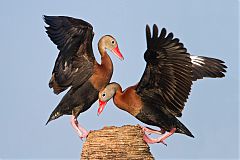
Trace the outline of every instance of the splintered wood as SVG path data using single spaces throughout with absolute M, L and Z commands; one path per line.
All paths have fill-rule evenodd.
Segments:
M 108 127 L 104 127 L 103 129 L 95 131 L 90 132 L 83 146 L 81 157 L 82 160 L 99 159 L 115 159 L 119 160 L 128 159 L 133 159 L 138 160 L 143 159 L 150 160 L 154 159 L 151 153 L 150 152 L 149 146 L 143 141 L 142 136 L 143 138 L 143 133 L 140 127 L 139 126 L 135 126 L 125 125 L 127 126 L 119 127 L 113 127 L 115 126 Z

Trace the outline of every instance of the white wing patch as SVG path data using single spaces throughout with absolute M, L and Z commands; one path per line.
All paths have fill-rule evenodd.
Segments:
M 203 66 L 205 63 L 203 58 L 196 56 L 192 56 L 191 54 L 190 59 L 191 57 L 191 61 L 194 65 Z

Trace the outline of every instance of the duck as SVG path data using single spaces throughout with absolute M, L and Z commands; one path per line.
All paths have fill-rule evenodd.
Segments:
M 143 74 L 139 82 L 136 84 L 127 88 L 123 92 L 121 85 L 115 82 L 110 83 L 103 89 L 99 93 L 99 102 L 98 115 L 100 115 L 104 109 L 108 101 L 113 98 L 113 101 L 116 107 L 129 113 L 140 121 L 148 125 L 159 127 L 161 129 L 157 130 L 147 127 L 141 126 L 144 133 L 143 141 L 151 144 L 156 143 L 161 143 L 166 145 L 165 140 L 175 133 L 178 133 L 186 135 L 190 137 L 194 137 L 190 130 L 176 117 L 181 117 L 186 102 L 190 93 L 193 81 L 207 77 L 210 78 L 221 78 L 225 76 L 226 68 L 225 62 L 219 59 L 201 56 L 190 55 L 187 50 L 178 38 L 174 38 L 173 32 L 167 34 L 166 28 L 163 28 L 159 34 L 158 28 L 155 23 L 153 26 L 153 32 L 151 36 L 150 26 L 146 25 L 146 33 L 147 49 L 144 54 L 144 58 L 146 62 L 146 66 Z M 151 138 L 147 135 L 153 133 L 161 136 L 157 138 Z
M 52 112 L 46 124 L 64 115 L 71 115 L 70 121 L 72 126 L 75 130 L 81 139 L 87 137 L 88 131 L 78 122 L 77 117 L 83 112 L 87 110 L 97 101 L 99 92 L 102 89 L 110 82 L 113 72 L 113 64 L 111 59 L 107 52 L 107 50 L 111 52 L 121 60 L 125 59 L 119 49 L 116 39 L 110 35 L 103 35 L 98 42 L 98 48 L 101 58 L 101 63 L 98 63 L 95 58 L 92 45 L 94 34 L 92 25 L 84 20 L 66 16 L 48 16 L 44 15 L 43 18 L 47 26 L 45 26 L 47 35 L 50 39 L 57 47 L 59 51 L 52 73 L 49 83 L 49 87 L 53 89 L 53 92 L 57 95 L 68 89 L 68 90 L 59 103 Z

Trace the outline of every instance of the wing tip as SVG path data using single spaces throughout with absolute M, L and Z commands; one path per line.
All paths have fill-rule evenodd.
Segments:
M 149 48 L 150 41 L 151 37 L 151 33 L 149 25 L 147 23 L 146 28 L 146 35 L 147 47 Z
M 150 42 L 152 39 L 156 39 L 159 38 L 159 30 L 157 25 L 155 24 L 153 24 L 152 30 L 153 30 L 151 35 L 151 30 L 149 25 L 147 23 L 146 28 L 146 34 L 147 46 L 149 49 Z M 162 30 L 165 29 L 166 30 L 164 27 Z
M 146 31 L 150 31 L 150 28 L 148 24 L 146 24 Z
M 155 37 L 159 38 L 163 37 L 164 38 L 166 36 L 167 32 L 166 28 L 164 26 L 161 30 L 160 35 L 159 34 L 159 29 L 157 25 L 155 24 L 154 23 L 152 28 L 153 30 L 153 35 L 152 35 L 154 39 Z M 151 33 L 149 25 L 147 23 L 146 28 L 146 32 L 150 33 L 148 34 L 151 35 Z M 173 33 L 172 32 L 168 33 L 173 35 Z
M 45 23 L 49 26 L 50 26 L 50 22 L 51 18 L 50 20 L 51 16 L 43 15 L 42 14 L 42 18 Z M 44 27 L 47 29 L 47 26 Z
M 154 24 L 153 27 L 153 38 L 158 38 L 158 28 L 156 24 Z
M 46 22 L 49 18 L 51 16 L 43 15 L 42 14 L 42 19 Z

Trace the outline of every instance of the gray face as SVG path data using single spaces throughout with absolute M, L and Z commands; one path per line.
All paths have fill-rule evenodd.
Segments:
M 114 95 L 116 91 L 116 90 L 113 84 L 110 84 L 106 86 L 104 90 L 103 88 L 103 90 L 99 92 L 99 100 L 104 101 L 102 102 L 106 102 L 110 100 Z
M 111 36 L 107 35 L 108 36 L 104 36 L 105 46 L 105 47 L 111 51 L 118 46 L 117 41 L 115 40 L 116 39 Z
M 99 41 L 100 44 L 101 42 L 101 44 L 104 48 L 109 50 L 110 51 L 111 51 L 117 47 L 118 47 L 118 46 L 117 42 L 115 38 L 109 35 L 106 35 L 102 37 Z

